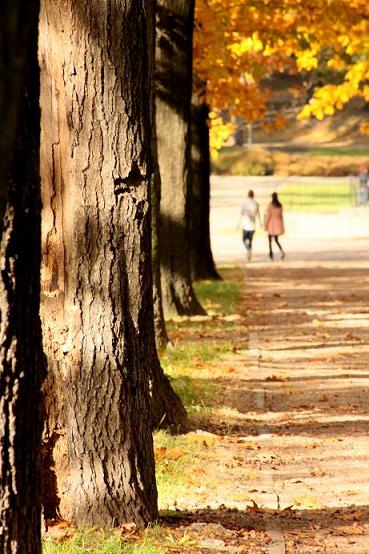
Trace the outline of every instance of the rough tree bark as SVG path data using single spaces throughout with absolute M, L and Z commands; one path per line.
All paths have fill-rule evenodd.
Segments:
M 153 280 L 153 297 L 154 321 L 156 345 L 159 351 L 165 350 L 169 342 L 169 338 L 167 334 L 163 306 L 163 300 L 161 282 L 161 243 L 160 220 L 161 183 L 158 161 L 157 142 L 155 114 L 155 105 L 153 105 L 153 121 L 152 125 L 153 131 L 152 149 L 154 168 L 151 193 L 152 219 L 152 258 Z
M 86 2 L 75 0 L 60 4 L 50 0 L 42 0 L 41 22 L 42 130 L 41 172 L 44 208 L 43 215 L 43 320 L 50 375 L 46 388 L 48 417 L 48 451 L 53 447 L 58 495 L 47 507 L 49 515 L 57 508 L 63 517 L 70 517 L 80 525 L 109 525 L 130 521 L 142 527 L 157 517 L 157 505 L 151 425 L 149 382 L 152 367 L 157 361 L 155 348 L 152 310 L 151 245 L 149 202 L 151 173 L 150 140 L 150 68 L 152 64 L 153 44 L 152 28 L 153 0 L 106 0 Z
M 152 419 L 153 428 L 168 428 L 174 432 L 183 432 L 189 429 L 188 417 L 185 409 L 180 399 L 174 391 L 169 380 L 165 375 L 158 359 L 152 366 L 151 400 L 152 412 Z M 151 195 L 152 201 L 152 247 L 153 289 L 153 306 L 154 316 L 155 338 L 156 347 L 160 350 L 164 350 L 169 341 L 166 331 L 162 302 L 161 287 L 160 256 L 160 235 L 158 231 L 160 196 L 160 176 L 155 168 Z
M 151 192 L 151 215 L 152 249 L 153 293 L 153 305 L 155 338 L 156 348 L 160 351 L 164 350 L 169 343 L 164 316 L 161 282 L 161 273 L 160 260 L 161 254 L 160 215 L 161 181 L 158 162 L 157 139 L 154 97 L 152 99 L 152 113 L 151 113 L 153 174 Z M 181 401 L 174 391 L 169 380 L 165 375 L 158 359 L 152 367 L 151 398 L 153 428 L 163 427 L 168 428 L 173 432 L 185 432 L 189 427 L 187 414 Z M 153 36 L 156 31 L 153 27 Z
M 0 551 L 5 554 L 25 553 L 36 554 L 41 553 L 40 523 L 41 509 L 39 459 L 41 436 L 41 421 L 39 405 L 40 388 L 43 370 L 39 308 L 40 256 L 40 198 L 39 153 L 40 126 L 39 115 L 39 72 L 37 60 L 37 32 L 39 7 L 37 1 L 23 2 L 13 0 L 2 3 L 0 18 L 0 70 L 1 74 L 0 95 L 0 118 L 2 123 L 0 145 L 0 184 L 2 200 L 7 196 L 7 203 L 1 243 L 0 296 L 0 489 Z
M 210 233 L 210 155 L 208 118 L 209 120 L 209 107 L 198 94 L 194 94 L 192 104 L 192 183 L 191 206 L 189 214 L 191 261 L 192 280 L 208 279 L 215 280 L 220 278 L 215 266 L 211 248 Z
M 157 26 L 155 79 L 156 89 L 156 115 L 158 146 L 158 157 L 161 179 L 161 269 L 164 312 L 167 317 L 175 314 L 184 315 L 192 315 L 205 313 L 198 301 L 193 290 L 191 278 L 188 219 L 191 157 L 190 134 L 191 93 L 192 89 L 192 44 L 194 9 L 194 0 L 157 0 Z

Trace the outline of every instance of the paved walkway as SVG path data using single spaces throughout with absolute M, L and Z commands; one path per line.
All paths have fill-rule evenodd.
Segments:
M 369 341 L 369 262 L 357 262 L 352 251 L 343 264 L 333 264 L 317 258 L 315 263 L 260 264 L 250 265 L 245 272 L 246 293 L 244 307 L 249 326 L 250 349 L 243 353 L 247 361 L 240 379 L 242 387 L 254 397 L 254 408 L 248 411 L 244 434 L 256 424 L 259 431 L 254 440 L 260 461 L 261 477 L 253 497 L 257 505 L 276 511 L 268 519 L 274 534 L 270 552 L 307 553 L 319 552 L 369 554 L 369 376 L 368 365 Z

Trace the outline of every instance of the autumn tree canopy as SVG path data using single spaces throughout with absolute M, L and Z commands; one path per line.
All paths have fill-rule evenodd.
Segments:
M 266 108 L 268 92 L 260 86 L 261 79 L 276 72 L 300 73 L 307 77 L 322 63 L 334 77 L 333 81 L 317 85 L 299 117 L 315 116 L 320 119 L 340 109 L 354 96 L 362 96 L 365 100 L 369 100 L 369 86 L 367 82 L 369 74 L 369 6 L 365 0 L 245 0 L 240 2 L 233 0 L 198 0 L 196 12 L 196 27 L 194 51 L 194 67 L 196 73 L 206 85 L 207 101 L 215 112 L 226 109 L 231 113 L 242 116 L 249 124 L 261 118 Z

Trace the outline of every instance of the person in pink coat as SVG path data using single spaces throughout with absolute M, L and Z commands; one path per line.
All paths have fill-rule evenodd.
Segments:
M 283 260 L 285 256 L 283 249 L 279 241 L 279 236 L 283 234 L 285 230 L 284 225 L 283 213 L 283 209 L 282 205 L 279 200 L 277 193 L 273 192 L 272 195 L 272 200 L 268 206 L 265 214 L 264 221 L 264 228 L 268 234 L 269 244 L 269 258 L 273 260 L 272 242 L 273 238 L 281 253 L 281 259 Z

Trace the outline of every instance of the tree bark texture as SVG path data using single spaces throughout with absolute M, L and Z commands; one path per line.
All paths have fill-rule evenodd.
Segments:
M 37 60 L 37 37 L 39 7 L 38 2 L 7 1 L 1 7 L 0 67 L 5 80 L 0 86 L 0 116 L 2 123 L 0 146 L 2 197 L 7 187 L 7 204 L 1 244 L 0 281 L 0 471 L 0 552 L 4 554 L 37 554 L 41 552 L 40 522 L 41 512 L 39 457 L 41 439 L 40 392 L 43 368 L 39 311 L 40 253 L 40 192 L 39 159 L 40 123 L 39 104 L 39 72 Z M 9 180 L 5 188 L 5 174 Z M 15 120 L 9 122 L 9 116 Z
M 152 309 L 151 244 L 149 201 L 151 176 L 150 125 L 151 65 L 154 50 L 152 28 L 153 0 L 71 0 L 65 3 L 43 0 L 41 15 L 42 138 L 41 163 L 43 199 L 43 301 L 42 316 L 50 376 L 46 386 L 48 424 L 46 449 L 55 442 L 54 453 L 59 512 L 81 525 L 111 525 L 130 521 L 142 527 L 157 517 L 157 497 L 154 468 L 149 389 L 151 369 L 156 362 Z
M 161 189 L 160 176 L 157 155 L 157 142 L 155 112 L 155 105 L 153 102 L 152 125 L 152 140 L 153 174 L 151 192 L 152 265 L 153 277 L 153 303 L 155 338 L 156 348 L 162 352 L 168 344 L 169 340 L 166 329 L 162 299 L 161 281 L 160 250 L 161 241 L 160 232 L 160 193 Z M 158 360 L 152 367 L 151 400 L 153 420 L 153 428 L 168 428 L 173 432 L 183 432 L 189 428 L 187 413 L 180 399 L 175 393 Z
M 187 413 L 180 399 L 174 390 L 169 379 L 164 373 L 159 361 L 152 369 L 152 399 L 153 429 L 161 428 L 170 430 L 173 434 L 187 432 L 190 428 Z
M 169 379 L 164 373 L 159 360 L 152 367 L 151 399 L 153 422 L 153 428 L 168 428 L 173 432 L 183 432 L 189 429 L 188 417 L 182 402 L 173 389 Z M 159 231 L 160 211 L 160 175 L 158 166 L 156 161 L 156 149 L 154 143 L 153 161 L 154 159 L 154 173 L 151 192 L 152 206 L 152 258 L 153 280 L 153 302 L 155 337 L 156 348 L 161 352 L 167 347 L 169 340 L 166 330 L 162 300 L 161 281 L 160 254 L 160 235 Z M 154 124 L 154 134 L 155 132 L 155 122 Z
M 190 167 L 191 163 L 190 138 L 191 95 L 192 85 L 192 44 L 194 9 L 194 0 L 157 0 L 156 68 L 155 73 L 156 97 L 156 116 L 158 147 L 158 157 L 161 179 L 161 223 L 160 227 L 161 245 L 161 269 L 164 312 L 166 317 L 173 315 L 192 315 L 205 313 L 203 309 L 196 298 L 192 285 L 190 263 L 188 217 L 190 185 Z
M 155 104 L 153 110 L 154 114 L 152 128 L 153 126 L 153 135 L 152 148 L 154 169 L 151 192 L 152 222 L 152 259 L 153 281 L 153 297 L 154 319 L 155 335 L 156 345 L 159 352 L 164 350 L 168 344 L 169 340 L 166 329 L 163 306 L 163 300 L 161 284 L 161 244 L 160 219 L 161 180 L 158 160 L 155 114 Z
M 208 121 L 209 117 L 209 106 L 201 100 L 198 94 L 194 94 L 192 104 L 192 183 L 191 206 L 189 214 L 191 261 L 192 280 L 209 279 L 221 279 L 216 269 L 211 249 L 210 232 L 210 154 Z

